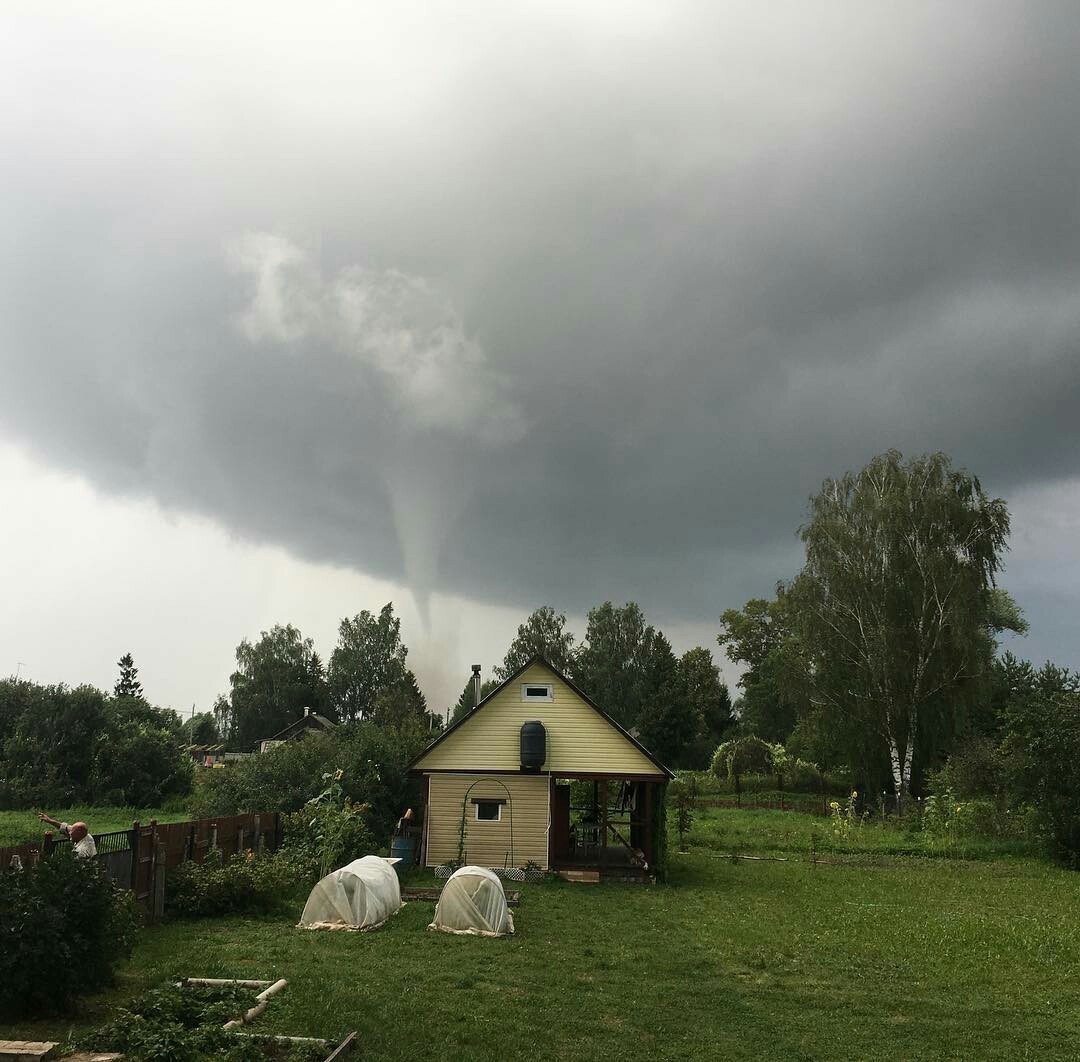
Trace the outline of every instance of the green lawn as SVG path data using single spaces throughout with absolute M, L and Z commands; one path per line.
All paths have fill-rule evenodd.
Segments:
M 814 866 L 799 858 L 798 838 L 823 827 L 822 821 L 789 814 L 785 834 L 775 812 L 714 812 L 702 818 L 690 853 L 672 853 L 672 883 L 659 887 L 547 884 L 523 887 L 515 938 L 496 942 L 428 933 L 432 905 L 412 901 L 389 925 L 371 934 L 310 933 L 292 928 L 292 918 L 176 922 L 145 932 L 114 993 L 90 1003 L 76 1023 L 35 1023 L 12 1030 L 12 1035 L 55 1036 L 103 1019 L 108 1003 L 178 976 L 289 978 L 290 985 L 259 1022 L 260 1029 L 332 1038 L 358 1028 L 364 1056 L 388 1058 L 541 1059 L 1076 1059 L 1080 1053 L 1080 876 L 1028 859 L 966 861 L 874 854 L 874 861 Z M 788 852 L 788 862 L 733 860 L 709 839 L 754 827 L 765 851 Z
M 1030 840 L 998 839 L 976 836 L 942 838 L 896 826 L 891 817 L 884 822 L 872 817 L 856 821 L 845 836 L 838 836 L 831 817 L 774 810 L 709 809 L 697 814 L 689 836 L 689 847 L 722 854 L 751 853 L 809 857 L 815 853 L 821 858 L 867 862 L 878 856 L 904 856 L 974 860 L 1019 858 L 1038 855 L 1037 848 Z
M 145 824 L 154 819 L 161 823 L 187 820 L 190 816 L 186 809 L 138 808 L 119 806 L 96 806 L 82 805 L 63 808 L 41 808 L 59 821 L 73 822 L 82 821 L 87 822 L 92 834 L 96 835 L 130 828 L 134 820 Z M 40 840 L 50 827 L 39 821 L 36 810 L 21 810 L 17 811 L 0 811 L 0 846 L 20 844 L 27 841 Z

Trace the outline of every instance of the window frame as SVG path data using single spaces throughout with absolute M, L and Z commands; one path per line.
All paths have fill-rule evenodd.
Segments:
M 492 799 L 476 798 L 474 801 L 474 818 L 477 823 L 489 822 L 494 823 L 501 822 L 501 811 L 504 800 Z M 494 818 L 480 818 L 480 812 L 481 805 L 495 805 L 496 815 Z
M 552 683 L 536 682 L 526 682 L 521 684 L 521 689 L 520 693 L 522 703 L 551 703 L 554 699 L 554 686 Z M 541 697 L 537 696 L 528 696 L 526 692 L 530 689 L 542 688 L 546 688 L 546 696 Z

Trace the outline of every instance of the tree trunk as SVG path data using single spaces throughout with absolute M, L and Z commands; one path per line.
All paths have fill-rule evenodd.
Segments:
M 915 741 L 916 718 L 913 712 L 908 729 L 907 740 L 902 755 L 895 735 L 890 731 L 887 739 L 888 743 L 891 767 L 897 803 L 897 814 L 901 815 L 910 789 Z

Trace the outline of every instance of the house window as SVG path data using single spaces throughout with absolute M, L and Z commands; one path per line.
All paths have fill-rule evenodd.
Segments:
M 553 701 L 553 686 L 549 684 L 526 683 L 522 685 L 522 693 L 521 698 L 523 702 L 549 702 Z
M 475 803 L 477 821 L 491 821 L 496 822 L 501 821 L 501 811 L 502 801 L 496 800 L 477 800 Z

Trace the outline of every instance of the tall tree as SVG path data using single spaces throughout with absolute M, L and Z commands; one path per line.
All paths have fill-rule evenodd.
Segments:
M 200 745 L 210 745 L 218 743 L 220 739 L 218 725 L 214 712 L 201 712 L 194 714 L 182 722 L 182 728 L 183 740 L 189 744 Z
M 243 748 L 250 747 L 260 740 L 271 736 L 302 715 L 305 706 L 321 712 L 327 710 L 328 698 L 321 662 L 311 639 L 305 639 L 293 625 L 276 625 L 269 631 L 263 631 L 255 644 L 243 639 L 236 651 L 237 669 L 230 677 L 231 689 L 227 738 L 230 744 Z
M 670 766 L 684 766 L 684 753 L 701 737 L 704 719 L 688 698 L 685 678 L 668 640 L 662 632 L 655 632 L 644 656 L 643 664 L 641 705 L 635 727 L 641 742 L 663 762 Z
M 657 631 L 646 623 L 642 610 L 634 601 L 618 608 L 608 601 L 588 612 L 585 637 L 574 662 L 574 679 L 583 690 L 624 726 L 629 727 L 636 725 L 641 709 L 645 692 L 645 665 Z
M 495 666 L 494 673 L 500 681 L 507 679 L 535 655 L 542 655 L 554 666 L 565 674 L 569 672 L 573 664 L 573 634 L 565 629 L 567 621 L 565 614 L 556 613 L 551 606 L 545 605 L 535 610 L 518 629 L 517 634 L 510 646 L 501 666 Z
M 138 670 L 134 664 L 132 654 L 127 653 L 122 656 L 118 662 L 120 674 L 114 688 L 114 696 L 126 696 L 139 697 L 143 696 L 143 688 L 138 679 Z
M 734 722 L 730 695 L 709 650 L 703 647 L 695 647 L 683 654 L 679 661 L 679 669 L 688 704 L 694 715 L 699 736 L 683 753 L 685 766 L 703 770 L 711 762 L 712 754 Z
M 890 451 L 873 459 L 864 469 L 827 482 L 811 500 L 810 521 L 800 530 L 806 549 L 806 565 L 792 587 L 814 697 L 833 708 L 882 744 L 898 798 L 908 792 L 920 742 L 926 747 L 936 731 L 952 725 L 953 697 L 986 666 L 985 633 L 990 623 L 994 578 L 1007 543 L 1010 519 L 1004 501 L 989 498 L 974 475 L 953 468 L 947 456 L 937 453 L 905 461 L 897 451 Z
M 772 600 L 750 599 L 741 610 L 729 609 L 721 615 L 721 630 L 717 639 L 731 661 L 747 665 L 737 684 L 743 692 L 738 706 L 740 724 L 744 731 L 772 742 L 786 742 L 795 726 L 802 706 L 801 684 L 795 680 L 800 661 L 790 616 L 790 603 L 782 584 L 778 584 L 776 597 Z
M 376 616 L 365 610 L 351 618 L 342 618 L 339 628 L 339 640 L 330 658 L 328 680 L 331 699 L 342 721 L 368 718 L 373 714 L 377 698 L 385 692 L 397 687 L 405 677 L 407 650 L 401 640 L 400 619 L 394 616 L 393 602 L 388 602 Z
M 428 726 L 428 717 L 426 700 L 420 690 L 412 671 L 406 668 L 401 677 L 394 683 L 378 692 L 369 715 L 372 721 L 380 725 L 394 727 L 399 729 L 411 726 Z
M 475 687 L 471 677 L 467 682 L 457 702 L 450 711 L 450 722 L 452 725 L 474 708 L 478 702 L 475 696 Z M 481 700 L 499 686 L 500 682 L 493 680 L 487 680 L 482 683 L 480 694 Z

